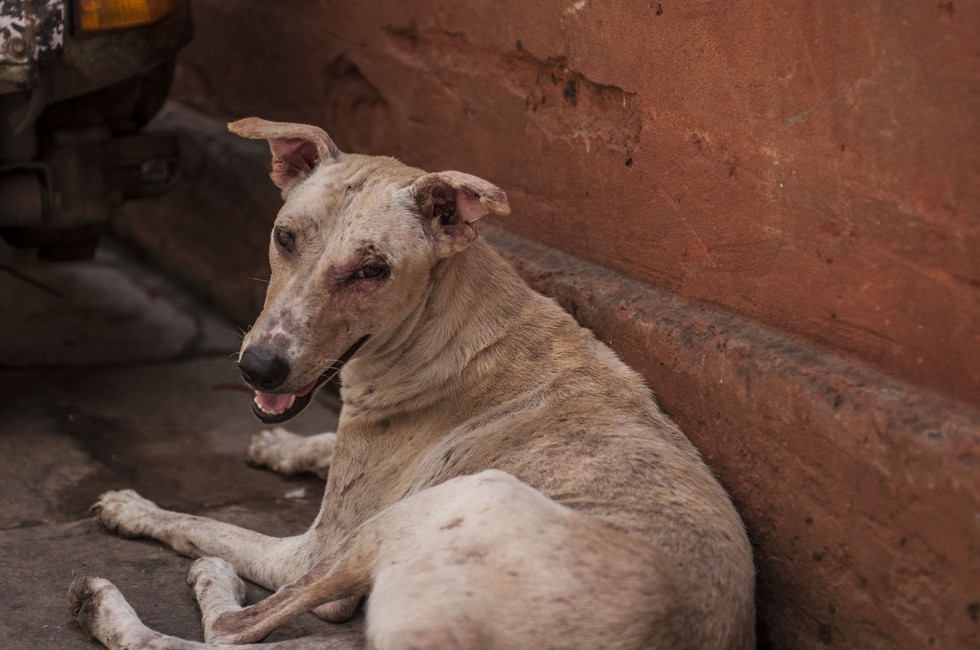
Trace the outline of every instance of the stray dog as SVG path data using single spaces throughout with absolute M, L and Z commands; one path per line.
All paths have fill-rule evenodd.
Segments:
M 510 212 L 505 193 L 485 180 L 459 172 L 426 173 L 390 158 L 344 154 L 320 128 L 248 118 L 228 125 L 239 136 L 269 140 L 273 180 L 285 197 L 269 242 L 272 273 L 263 311 L 243 341 L 238 367 L 255 394 L 253 410 L 261 421 L 274 425 L 296 416 L 330 377 L 342 371 L 342 408 L 338 431 L 304 439 L 279 429 L 259 434 L 248 449 L 253 460 L 284 472 L 319 471 L 327 480 L 321 511 L 307 533 L 278 539 L 208 519 L 166 511 L 129 490 L 104 493 L 93 507 L 101 523 L 125 536 L 150 536 L 197 560 L 189 573 L 209 643 L 238 644 L 259 641 L 284 622 L 310 610 L 330 622 L 348 620 L 368 593 L 363 633 L 279 642 L 288 648 L 578 648 L 745 649 L 754 647 L 754 567 L 745 529 L 729 498 L 683 433 L 660 410 L 643 380 L 551 300 L 532 291 L 473 228 L 480 216 Z M 70 587 L 71 609 L 85 630 L 110 648 L 191 648 L 200 646 L 146 629 L 111 582 L 82 577 Z M 277 593 L 244 608 L 241 576 Z

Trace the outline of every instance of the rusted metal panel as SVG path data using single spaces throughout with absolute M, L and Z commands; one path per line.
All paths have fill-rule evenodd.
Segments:
M 36 86 L 35 66 L 53 58 L 63 50 L 65 31 L 65 3 L 60 0 L 0 0 L 0 92 L 27 89 Z

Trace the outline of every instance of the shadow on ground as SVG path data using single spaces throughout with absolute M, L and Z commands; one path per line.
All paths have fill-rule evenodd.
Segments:
M 68 614 L 66 593 L 73 577 L 97 575 L 115 582 L 147 625 L 168 634 L 201 640 L 199 615 L 183 577 L 191 561 L 152 541 L 120 539 L 95 523 L 86 510 L 103 490 L 130 487 L 164 507 L 210 516 L 279 536 L 301 533 L 316 516 L 323 484 L 314 478 L 285 478 L 246 465 L 243 448 L 262 425 L 251 415 L 249 394 L 243 390 L 232 356 L 239 343 L 239 332 L 119 249 L 106 245 L 92 262 L 46 265 L 6 248 L 0 248 L 0 527 L 0 573 L 5 590 L 0 609 L 0 648 L 94 648 Z M 290 427 L 302 434 L 334 429 L 335 411 L 316 403 Z M 324 630 L 322 624 L 309 615 L 270 638 L 282 638 Z M 265 591 L 250 585 L 250 603 L 264 596 Z

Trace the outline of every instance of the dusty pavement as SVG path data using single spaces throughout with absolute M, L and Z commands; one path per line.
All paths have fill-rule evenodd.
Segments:
M 90 262 L 45 265 L 0 245 L 0 585 L 0 648 L 95 648 L 68 615 L 66 593 L 74 576 L 100 575 L 116 583 L 147 625 L 170 634 L 201 640 L 199 616 L 183 577 L 191 561 L 150 540 L 123 540 L 101 528 L 86 510 L 103 490 L 130 487 L 164 507 L 216 517 L 273 535 L 298 534 L 314 519 L 323 485 L 314 478 L 286 478 L 246 465 L 243 451 L 251 435 L 263 428 L 253 415 L 231 356 L 240 343 L 237 329 L 208 312 L 174 286 L 110 243 Z M 325 404 L 315 404 L 289 428 L 302 434 L 334 429 L 336 413 Z M 270 639 L 323 629 L 310 615 Z M 250 602 L 266 593 L 250 585 Z

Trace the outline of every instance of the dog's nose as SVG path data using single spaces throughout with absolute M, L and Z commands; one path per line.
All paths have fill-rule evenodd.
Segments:
M 288 363 L 273 352 L 253 346 L 248 348 L 242 353 L 238 363 L 239 369 L 244 380 L 253 387 L 266 391 L 271 391 L 281 385 L 289 373 L 290 369 Z

